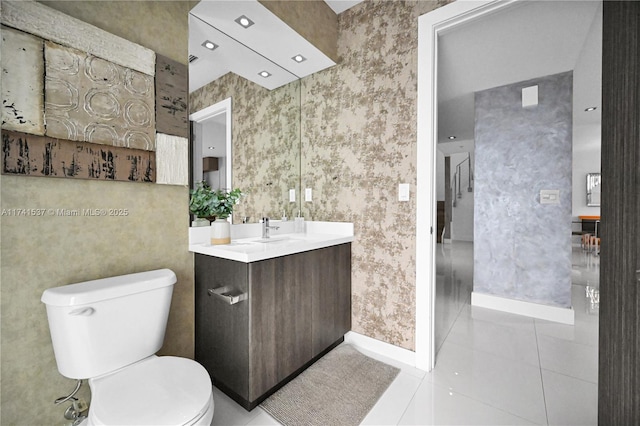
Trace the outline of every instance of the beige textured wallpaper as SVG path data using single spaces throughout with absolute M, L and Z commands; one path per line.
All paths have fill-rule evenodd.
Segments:
M 45 307 L 39 300 L 44 289 L 90 279 L 160 268 L 169 268 L 177 272 L 178 282 L 175 287 L 163 354 L 193 357 L 194 348 L 193 257 L 188 251 L 188 187 L 135 183 L 42 178 L 4 175 L 0 177 L 0 215 L 1 391 L 0 425 L 64 424 L 63 413 L 67 405 L 54 406 L 53 399 L 68 394 L 76 383 L 58 374 L 51 343 Z M 64 12 L 81 19 L 88 16 L 100 20 L 99 25 L 117 35 L 150 47 L 162 54 L 186 63 L 188 2 L 106 2 L 47 2 L 50 6 L 62 8 Z M 86 384 L 81 394 L 88 399 L 89 393 Z M 96 212 L 104 208 L 106 215 Z
M 302 80 L 302 188 L 313 188 L 314 198 L 313 203 L 303 203 L 303 211 L 309 220 L 353 221 L 355 230 L 352 259 L 352 331 L 408 349 L 414 350 L 415 316 L 415 214 L 417 115 L 417 24 L 419 16 L 446 3 L 446 1 L 383 1 L 366 1 L 339 15 L 338 65 Z M 398 203 L 398 187 L 399 183 L 410 183 L 411 201 Z

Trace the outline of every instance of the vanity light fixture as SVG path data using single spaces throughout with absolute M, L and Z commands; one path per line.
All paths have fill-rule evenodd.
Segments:
M 250 19 L 244 15 L 241 16 L 234 20 L 237 23 L 241 26 L 246 29 L 254 25 L 254 22 Z
M 593 106 L 591 107 L 589 107 L 585 109 L 585 112 L 589 112 L 593 111 L 597 109 L 597 107 Z
M 267 78 L 271 76 L 271 72 L 270 74 L 269 72 L 265 70 L 266 71 L 262 71 L 258 73 L 261 77 Z
M 296 62 L 299 63 L 306 61 L 307 58 L 306 58 L 300 54 L 298 54 L 291 58 Z
M 212 51 L 219 47 L 219 46 L 212 42 L 208 40 L 207 40 L 202 43 L 202 46 Z
M 448 135 L 448 139 L 451 140 L 455 140 L 457 137 L 453 135 L 449 136 Z

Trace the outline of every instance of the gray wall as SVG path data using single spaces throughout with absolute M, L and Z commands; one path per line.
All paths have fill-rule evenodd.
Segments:
M 561 307 L 570 307 L 571 273 L 572 145 L 572 72 L 567 72 L 477 92 L 475 96 L 476 119 L 475 200 L 474 231 L 475 248 L 474 259 L 474 292 L 507 298 Z M 521 89 L 538 84 L 539 105 L 522 108 Z M 540 189 L 560 189 L 560 204 L 540 204 Z

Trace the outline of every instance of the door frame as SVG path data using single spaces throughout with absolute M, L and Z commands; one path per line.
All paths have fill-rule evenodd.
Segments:
M 417 96 L 417 162 L 416 169 L 417 177 L 416 200 L 416 268 L 415 361 L 416 367 L 422 370 L 431 371 L 435 364 L 434 324 L 435 320 L 435 286 L 436 280 L 435 257 L 437 205 L 436 194 L 437 104 L 437 76 L 438 36 L 459 25 L 483 17 L 523 0 L 473 0 L 471 1 L 456 1 L 439 8 L 418 18 L 418 61 Z

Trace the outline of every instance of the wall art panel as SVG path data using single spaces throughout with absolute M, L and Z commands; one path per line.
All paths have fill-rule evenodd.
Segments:
M 144 47 L 53 9 L 34 1 L 9 1 L 3 0 L 0 18 L 2 24 L 36 35 L 44 39 L 75 48 L 99 57 L 106 58 L 119 65 L 142 72 L 153 77 L 155 70 L 155 52 Z
M 45 46 L 45 109 L 46 135 L 57 138 L 154 151 L 155 147 L 155 120 L 154 79 L 150 76 L 77 50 L 65 47 L 46 41 Z
M 108 146 L 60 139 L 17 132 L 2 130 L 2 150 L 3 154 L 2 169 L 2 174 L 16 175 L 104 180 L 138 182 L 154 182 L 156 171 L 155 152 L 112 146 Z
M 1 53 L 2 61 L 2 128 L 42 135 L 44 134 L 44 111 L 43 82 L 42 77 L 44 73 L 43 40 L 28 34 L 4 26 L 1 31 L 2 37 Z
M 186 138 L 158 133 L 156 138 L 157 177 L 156 182 L 160 184 L 181 185 L 188 185 L 189 173 L 189 140 Z
M 157 132 L 188 138 L 189 136 L 188 103 L 188 66 L 157 54 L 156 73 L 156 120 Z

